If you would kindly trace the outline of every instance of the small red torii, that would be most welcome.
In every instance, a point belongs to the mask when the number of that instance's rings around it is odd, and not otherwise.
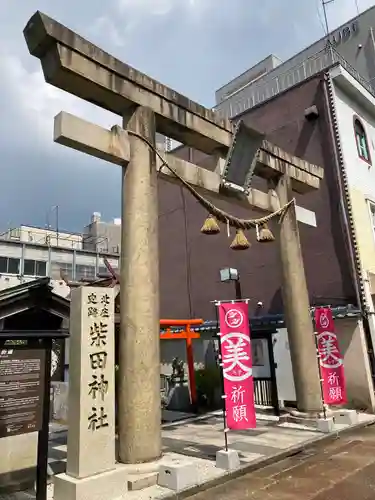
[[[197,393],[195,376],[194,365],[194,361],[192,339],[200,339],[200,334],[192,330],[191,327],[203,324],[203,319],[180,320],[176,319],[160,319],[160,327],[166,327],[166,331],[161,333],[160,334],[160,339],[169,340],[184,339],[186,343],[187,360],[189,380],[189,387],[192,406],[197,403]],[[174,327],[183,327],[182,331],[174,333],[170,329]]]
[[[194,360],[192,340],[200,338],[200,334],[190,329],[193,326],[198,326],[204,323],[204,319],[192,319],[188,320],[182,319],[160,319],[160,327],[166,327],[166,331],[160,334],[160,339],[169,340],[184,339],[186,343],[187,360],[189,381],[189,387],[191,402],[193,406],[197,403],[197,393],[194,366]],[[106,257],[103,257],[103,261],[112,278],[112,286],[120,283],[119,276],[110,264]],[[182,331],[174,333],[170,329],[174,327],[182,327]]]
[[[192,326],[198,326],[204,323],[204,319],[192,319],[188,320],[182,319],[160,319],[160,329],[165,326],[165,331],[160,333],[160,340],[185,340],[186,346],[188,371],[189,385],[190,399],[193,406],[197,404],[197,392],[194,365],[194,360],[192,340],[200,338],[200,334],[191,329]],[[104,255],[103,257],[103,261],[110,275],[110,283],[106,282],[106,286],[113,287],[120,284],[120,277]],[[181,331],[177,332],[172,332],[173,327],[181,328]],[[61,277],[68,285],[72,286],[64,276]],[[89,283],[86,285],[93,285],[93,283]]]

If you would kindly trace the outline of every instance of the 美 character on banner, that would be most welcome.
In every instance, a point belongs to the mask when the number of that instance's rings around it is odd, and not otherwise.
[[[319,364],[322,382],[323,402],[327,405],[344,405],[347,401],[344,368],[343,359],[341,354],[337,337],[334,327],[334,323],[331,308],[327,307],[320,307],[315,309],[315,313],[316,335]]]
[[[238,302],[234,303],[217,303],[220,323],[220,340],[225,398],[226,416],[226,424],[228,429],[238,430],[242,430],[256,427],[256,421],[254,399],[254,392],[252,372],[251,347],[249,322],[248,313],[248,306],[246,302]]]

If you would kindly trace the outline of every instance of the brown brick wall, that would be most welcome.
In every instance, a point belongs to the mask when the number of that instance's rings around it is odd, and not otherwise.
[[[255,308],[258,301],[262,301],[264,305],[262,313],[282,312],[281,285],[277,244],[260,244],[256,242],[255,233],[251,233],[248,238],[254,243],[249,250],[241,252],[230,251],[225,226],[219,236],[204,236],[199,232],[206,214],[188,192],[175,185],[160,180],[159,186],[160,200],[161,284],[161,316],[213,318],[213,308],[209,301],[216,299],[234,299],[234,284],[220,284],[219,269],[228,266],[238,268],[240,272],[243,296],[251,299],[251,310]],[[325,178],[319,191],[296,197],[298,204],[316,213],[318,228],[313,228],[300,223],[300,235],[311,304],[326,304],[337,305],[355,301],[345,236],[338,209],[338,190],[324,99],[322,76],[318,76],[268,102],[262,106],[249,111],[243,118],[246,123],[266,133],[268,139],[287,151],[325,168]],[[208,167],[214,163],[201,153],[182,148],[176,153],[181,157]],[[219,206],[225,210],[240,217],[251,218],[258,216],[256,212],[221,202]],[[314,122],[306,121],[303,111],[313,104],[319,108],[320,117]],[[254,186],[262,186],[262,180],[255,179]],[[277,235],[277,223],[273,230]]]

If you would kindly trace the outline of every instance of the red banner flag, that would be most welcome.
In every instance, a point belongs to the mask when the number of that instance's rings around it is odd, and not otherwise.
[[[251,345],[248,311],[248,305],[244,302],[237,302],[235,303],[218,303],[220,326],[220,337],[225,400],[227,428],[235,430],[243,430],[256,427],[256,418],[254,400],[254,386],[252,372]]]
[[[319,355],[319,363],[322,382],[324,403],[328,405],[344,405],[347,401],[343,360],[340,350],[337,337],[335,331],[333,318],[331,308],[327,307],[320,307],[315,309],[315,318],[317,347]]]

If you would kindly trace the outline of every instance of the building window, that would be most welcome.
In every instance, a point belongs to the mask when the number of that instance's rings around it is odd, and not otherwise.
[[[76,265],[76,279],[85,281],[86,280],[90,280],[95,279],[96,275],[95,270],[95,266],[85,265]]]
[[[375,236],[375,203],[368,201],[368,203],[370,214],[371,222],[374,233]]]
[[[108,267],[99,267],[98,274],[99,275],[103,277],[105,276],[108,277],[112,277],[112,273],[106,268]],[[118,267],[116,267],[112,266],[112,269],[116,275],[119,275],[119,271]]]
[[[19,274],[20,270],[20,259],[13,258],[7,257],[0,257],[0,273]]]
[[[371,159],[366,132],[361,122],[358,118],[354,118],[354,129],[357,148],[358,153],[359,157],[368,163],[371,163]]]
[[[29,276],[46,276],[46,262],[44,261],[39,261],[27,259],[25,259],[24,262],[24,275]]]
[[[20,240],[20,228],[14,228],[9,231],[9,235],[10,239],[16,240]]]
[[[73,279],[73,267],[71,263],[59,262],[52,262],[51,265],[52,269],[58,270],[60,273],[61,278],[65,278],[71,280]]]
[[[98,272],[99,275],[106,275],[110,276],[110,274],[107,268],[105,266],[103,267],[99,267]]]

